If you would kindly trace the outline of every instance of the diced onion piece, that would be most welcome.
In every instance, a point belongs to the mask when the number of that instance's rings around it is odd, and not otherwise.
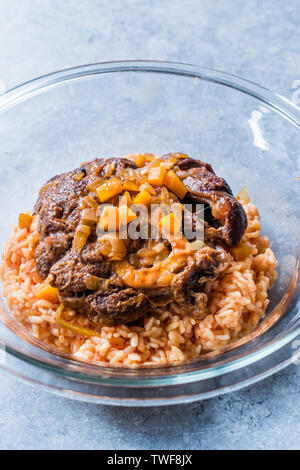
[[[99,290],[102,284],[102,279],[98,277],[93,275],[89,275],[85,280],[85,284],[88,290],[93,290],[91,291]]]
[[[123,191],[123,186],[121,182],[118,178],[113,178],[107,181],[107,182],[96,189],[96,191],[97,195],[101,202],[104,202],[119,194]]]
[[[83,203],[87,206],[95,209],[95,211],[96,211],[98,207],[98,203],[97,202],[94,198],[93,195],[89,194],[90,195],[85,196],[82,200]]]
[[[106,178],[110,178],[115,170],[116,166],[116,164],[114,163],[108,163],[110,164],[106,164],[104,168],[104,173]]]
[[[97,178],[92,181],[92,182],[87,185],[87,189],[90,191],[96,191],[99,186],[103,183],[103,179],[101,178]]]
[[[139,154],[135,157],[134,161],[136,165],[140,168],[144,166],[146,162],[146,159],[144,155],[143,154]]]
[[[81,219],[81,223],[85,225],[92,225],[98,221],[98,217],[96,214],[96,210],[92,208],[87,208],[82,211]]]
[[[74,250],[81,251],[85,245],[87,240],[87,236],[84,234],[80,232],[77,232],[74,237],[72,246]]]
[[[152,248],[152,249],[155,253],[159,253],[165,250],[166,247],[165,246],[163,243],[159,243],[155,245]]]
[[[197,250],[201,250],[204,246],[204,242],[201,240],[196,240],[190,243],[190,245],[191,249],[197,251]]]
[[[245,245],[238,245],[238,246],[231,248],[231,252],[234,257],[236,261],[242,261],[248,257],[251,251],[249,247]]]
[[[133,202],[129,192],[127,191],[125,191],[119,203],[119,206],[126,205],[129,207]]]
[[[143,182],[145,183],[141,184],[140,189],[141,191],[146,190],[144,191],[150,192],[148,193],[154,196],[156,195],[156,191],[155,190],[148,182]]]
[[[76,250],[81,251],[86,243],[87,239],[91,232],[91,227],[82,224],[80,225],[79,225],[77,229],[74,237],[72,246],[74,250]]]
[[[177,159],[174,157],[170,157],[168,160],[164,161],[162,161],[161,166],[162,166],[169,170],[169,169],[173,168],[173,166],[177,163]]]
[[[173,235],[177,235],[180,230],[181,226],[181,219],[177,215],[172,212],[161,219],[159,224],[164,230]]]
[[[49,285],[45,283],[39,287],[39,288],[36,294],[36,298],[46,300],[52,303],[58,303],[59,298],[58,297],[58,289]]]
[[[166,174],[166,167],[164,166],[157,166],[159,167],[150,168],[148,175],[148,182],[153,185],[160,186],[162,186],[164,181],[164,178]]]
[[[86,225],[82,223],[83,224],[78,225],[76,232],[78,232],[82,233],[88,237],[90,235],[91,231],[91,227]]]
[[[242,201],[247,204],[248,203],[250,202],[250,198],[246,186],[244,186],[239,192],[237,195],[237,199]]]
[[[79,171],[74,177],[73,179],[76,181],[80,181],[85,175],[85,172],[83,171]]]
[[[127,254],[127,248],[125,244],[123,239],[119,239],[117,235],[112,233],[105,233],[99,240],[98,238],[98,243],[100,247],[99,249],[102,254],[109,259],[113,261],[121,261]]]
[[[97,332],[74,324],[61,318],[61,317],[64,307],[61,303],[57,310],[56,315],[56,320],[58,324],[64,328],[69,330],[76,334],[78,334],[84,337],[93,337],[95,336],[100,337],[100,334]]]
[[[140,191],[139,190],[139,186],[135,183],[133,181],[127,180],[123,185],[124,190],[136,192]]]
[[[27,213],[20,213],[19,218],[18,224],[20,229],[25,229],[23,228],[29,229],[31,229],[30,228],[32,221],[33,218],[31,214]]]
[[[136,196],[133,201],[133,204],[140,204],[147,205],[150,203],[151,199],[151,195],[146,191],[140,191]]]
[[[169,189],[181,199],[183,199],[188,191],[182,182],[173,170],[169,170],[165,176],[164,181],[164,185]]]

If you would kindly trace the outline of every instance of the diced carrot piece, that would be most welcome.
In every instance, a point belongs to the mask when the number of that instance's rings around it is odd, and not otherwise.
[[[102,231],[108,231],[108,232],[117,230],[119,225],[119,217],[118,208],[114,206],[106,206],[103,210],[100,220],[98,224],[98,228]]]
[[[131,204],[132,206],[132,202],[133,202],[131,197],[128,191],[125,191],[119,203],[119,206],[126,205],[127,205],[129,208]]]
[[[119,194],[123,191],[123,186],[120,180],[116,178],[113,178],[107,181],[107,182],[96,189],[96,191],[97,195],[101,202],[104,202]]]
[[[166,168],[163,166],[157,166],[159,167],[150,168],[148,175],[148,182],[153,185],[160,186],[164,185],[163,184],[164,178],[166,174]]]
[[[24,229],[22,228],[30,229],[30,228],[32,221],[33,218],[32,215],[25,213],[20,213],[19,218],[18,225],[19,223],[19,228]]]
[[[182,182],[173,170],[169,170],[165,176],[164,181],[164,185],[173,192],[181,199],[183,199],[187,192],[186,188]]]
[[[126,181],[123,185],[124,190],[136,192],[140,191],[139,190],[139,186],[135,183],[133,181],[127,180],[129,181]]]
[[[172,212],[172,213],[169,214],[163,217],[160,221],[160,226],[165,230],[169,232],[170,234],[175,235],[180,231],[181,225],[181,219]]]
[[[135,164],[140,168],[141,168],[145,165],[146,161],[146,159],[144,155],[143,154],[139,154],[139,156],[138,154],[134,160]]]
[[[118,208],[118,226],[124,225],[129,224],[129,223],[137,218],[136,214],[127,206],[125,205],[123,205]]]
[[[153,159],[154,161],[155,155],[151,153],[147,153],[145,154],[144,155],[144,156],[147,162],[151,162]]]
[[[146,191],[141,191],[141,192],[137,194],[133,201],[133,204],[140,204],[147,205],[150,203],[151,199],[151,195]]]
[[[59,300],[58,295],[58,289],[49,285],[45,284],[42,284],[39,289],[36,295],[37,298],[40,299],[46,300],[52,303],[58,303]]]

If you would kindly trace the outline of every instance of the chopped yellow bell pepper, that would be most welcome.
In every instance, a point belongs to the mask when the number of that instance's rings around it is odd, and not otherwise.
[[[188,191],[182,182],[173,170],[169,170],[165,176],[164,181],[164,185],[174,193],[181,199],[183,199]]]
[[[162,166],[158,166],[156,167],[150,168],[148,175],[148,182],[153,185],[162,186],[164,181],[164,178],[166,174],[166,167]]]
[[[24,229],[22,228],[30,229],[30,228],[32,221],[33,218],[31,214],[25,213],[20,213],[19,217],[19,221],[18,222],[19,228]]]
[[[123,186],[121,182],[118,178],[112,178],[102,185],[96,189],[96,191],[97,195],[101,202],[104,202],[119,194],[123,191]]]
[[[58,303],[59,298],[58,297],[58,289],[47,284],[42,284],[38,290],[37,294],[36,292],[36,298],[46,300],[52,303]]]
[[[133,201],[133,204],[138,204],[147,205],[150,203],[151,199],[151,195],[146,191],[140,191],[136,196]]]

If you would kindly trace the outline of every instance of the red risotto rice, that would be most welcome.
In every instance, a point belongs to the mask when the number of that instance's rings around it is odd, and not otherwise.
[[[274,254],[270,248],[268,238],[261,236],[258,210],[252,202],[243,203],[248,221],[248,227],[242,239],[243,243],[248,246],[250,254],[242,261],[235,261],[232,256],[228,267],[216,281],[207,283],[205,292],[208,296],[208,314],[204,320],[198,321],[187,315],[183,315],[175,302],[167,308],[157,308],[143,318],[143,326],[129,325],[103,326],[95,337],[85,338],[61,327],[56,322],[56,312],[58,305],[37,298],[36,294],[42,282],[37,272],[34,251],[38,240],[37,221],[35,216],[29,230],[16,227],[4,250],[0,273],[3,284],[3,293],[9,308],[17,320],[35,337],[59,350],[70,354],[75,358],[88,362],[130,365],[162,364],[173,363],[196,357],[206,352],[218,350],[252,330],[264,316],[268,301],[268,290],[276,279],[276,260]],[[65,319],[83,327],[94,329],[94,325],[85,317],[68,308],[64,314]]]

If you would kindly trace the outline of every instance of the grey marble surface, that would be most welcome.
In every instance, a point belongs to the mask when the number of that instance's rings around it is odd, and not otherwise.
[[[196,0],[117,0],[111,1],[89,0],[0,0],[0,84],[8,88],[38,75],[69,66],[96,61],[133,58],[166,59],[202,64],[235,73],[264,85],[291,99],[300,76],[299,28],[300,10],[297,0],[286,2],[278,0],[261,1],[229,0],[204,1]],[[68,449],[184,449],[277,448],[300,449],[300,371],[299,366],[294,365],[247,390],[189,405],[147,409],[131,409],[84,404],[56,397],[31,388],[0,372],[0,449],[7,449]]]

